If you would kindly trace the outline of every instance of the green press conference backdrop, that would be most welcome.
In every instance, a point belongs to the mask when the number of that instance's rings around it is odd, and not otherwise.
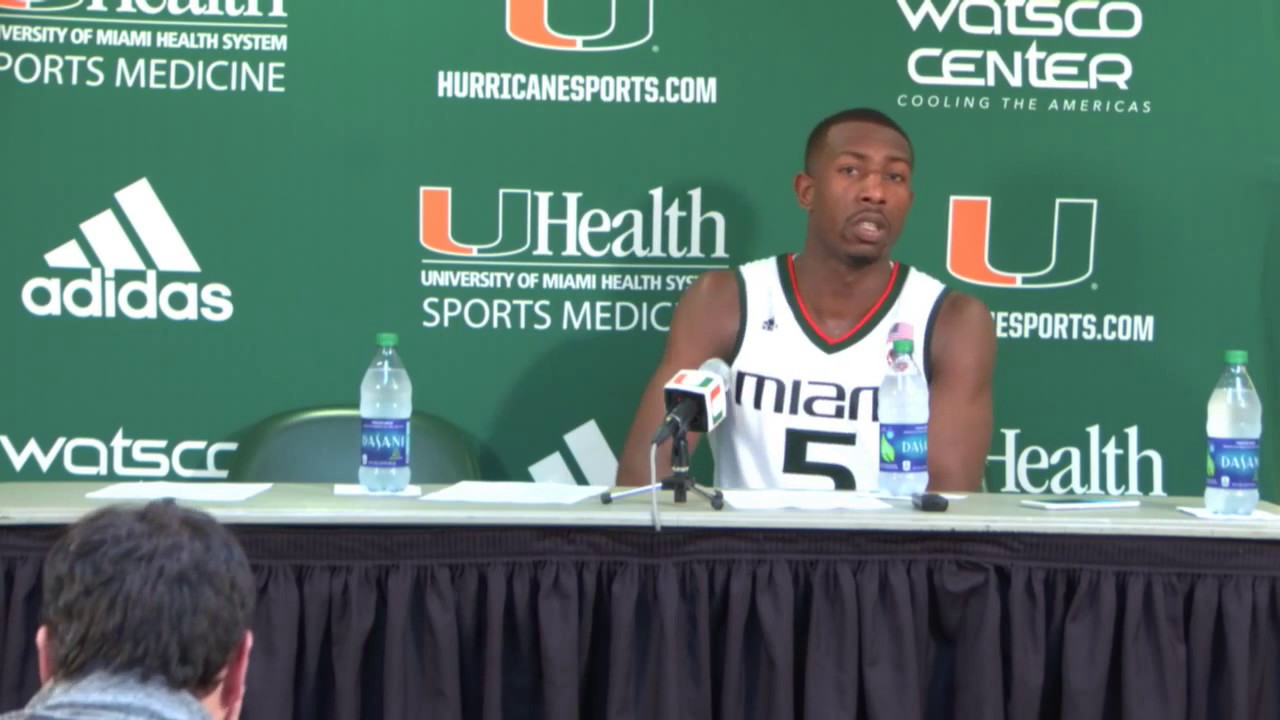
[[[846,106],[879,106],[909,129],[917,149],[916,200],[896,256],[987,302],[1000,335],[988,488],[1001,491],[1196,494],[1203,488],[1205,404],[1226,348],[1246,348],[1269,414],[1263,467],[1277,467],[1277,323],[1280,222],[1280,12],[1274,2],[891,0],[714,3],[685,0],[514,0],[348,3],[319,0],[0,0],[0,322],[9,346],[0,356],[0,476],[11,479],[94,477],[219,478],[233,455],[235,432],[284,408],[354,402],[375,331],[399,331],[419,408],[447,415],[480,443],[483,477],[606,483],[641,389],[659,356],[674,300],[699,272],[801,247],[805,219],[789,190],[807,131],[819,117]]]

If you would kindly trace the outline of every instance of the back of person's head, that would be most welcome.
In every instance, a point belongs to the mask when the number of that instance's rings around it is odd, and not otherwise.
[[[42,673],[61,680],[75,680],[91,673],[128,674],[202,697],[219,687],[229,664],[241,653],[245,664],[251,637],[246,640],[254,607],[255,585],[245,553],[232,534],[207,514],[164,500],[137,507],[108,507],[94,512],[72,525],[47,556],[44,568]]]

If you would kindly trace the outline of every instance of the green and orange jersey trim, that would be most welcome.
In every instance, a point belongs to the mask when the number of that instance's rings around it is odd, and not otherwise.
[[[870,332],[888,313],[902,291],[910,272],[910,267],[895,261],[891,263],[891,274],[885,289],[860,320],[842,336],[832,338],[815,324],[799,294],[794,265],[794,256],[789,253],[777,257],[779,276],[784,295],[800,328],[815,346],[830,355],[850,347],[866,337]]]

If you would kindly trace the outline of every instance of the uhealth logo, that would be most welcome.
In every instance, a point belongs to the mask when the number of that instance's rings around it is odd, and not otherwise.
[[[1055,202],[1052,242],[1048,265],[1039,271],[1018,273],[997,269],[990,262],[992,198],[988,197],[951,196],[948,231],[947,268],[953,276],[977,285],[1018,288],[1052,288],[1069,286],[1082,282],[1092,275],[1094,260],[1098,201],[1093,199],[1057,198]]]
[[[653,33],[654,0],[595,0],[599,4],[610,3],[610,22],[600,33],[585,35],[570,35],[552,30],[548,18],[549,4],[556,0],[506,0],[506,26],[508,34],[517,41],[530,46],[546,49],[568,51],[610,51],[634,47],[649,40]]]
[[[22,290],[22,301],[27,310],[35,316],[60,316],[64,314],[82,318],[158,319],[224,321],[232,316],[231,290],[222,283],[199,284],[193,281],[174,281],[158,287],[158,273],[200,274],[201,269],[146,177],[114,193],[116,199],[155,267],[148,267],[113,210],[109,208],[80,223],[80,229],[97,259],[93,263],[75,238],[44,254],[49,269],[89,271],[88,277],[78,277],[64,283],[63,277],[34,277],[27,281]],[[132,273],[141,273],[141,278],[122,281]]]
[[[666,258],[687,260],[727,258],[724,214],[714,210],[705,210],[702,187],[671,195],[663,186],[648,190],[648,206],[612,210],[584,206],[583,192],[558,192],[503,188],[498,190],[497,239],[486,243],[461,243],[453,237],[452,187],[419,187],[419,237],[421,246],[434,253],[459,258],[499,258],[527,253],[536,257],[585,258],[589,259]]]

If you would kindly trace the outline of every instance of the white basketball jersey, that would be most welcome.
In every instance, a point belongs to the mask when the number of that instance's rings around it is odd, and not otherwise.
[[[915,346],[913,356],[927,378],[931,330],[946,289],[937,279],[897,262],[886,289],[864,318],[842,338],[829,338],[808,319],[808,314],[797,291],[792,256],[784,255],[748,263],[737,269],[741,312],[738,339],[730,363],[733,373],[726,420],[708,436],[714,456],[716,485],[723,488],[877,489],[879,462],[878,388],[886,372],[893,339],[913,339]]]

